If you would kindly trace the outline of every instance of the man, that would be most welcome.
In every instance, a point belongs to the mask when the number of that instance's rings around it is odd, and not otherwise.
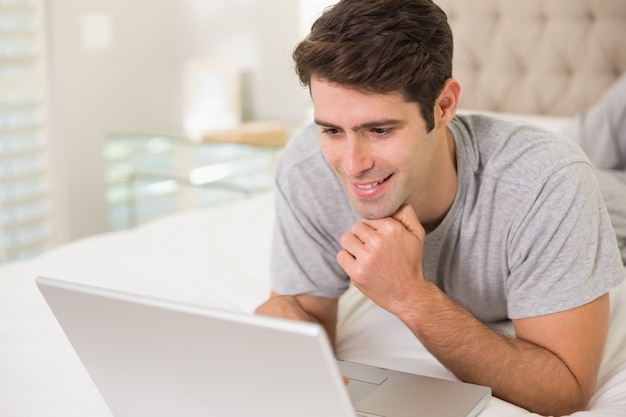
[[[294,57],[299,78],[309,89],[315,109],[315,123],[290,141],[277,172],[277,224],[274,237],[272,267],[273,292],[269,300],[257,309],[258,313],[319,322],[335,343],[338,299],[351,283],[370,299],[402,320],[428,350],[462,380],[491,387],[495,395],[540,414],[561,415],[584,409],[593,394],[607,332],[610,309],[608,291],[624,278],[615,237],[589,161],[576,145],[546,132],[479,116],[456,116],[461,86],[452,77],[452,36],[445,14],[429,0],[343,0],[316,20],[309,36],[295,48]],[[517,337],[505,337],[484,324],[512,318]]]

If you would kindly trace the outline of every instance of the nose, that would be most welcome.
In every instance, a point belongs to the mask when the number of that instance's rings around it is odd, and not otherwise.
[[[343,169],[345,174],[352,177],[356,177],[373,167],[374,161],[371,151],[371,147],[369,141],[359,138],[351,138],[346,141],[345,157],[343,163]]]

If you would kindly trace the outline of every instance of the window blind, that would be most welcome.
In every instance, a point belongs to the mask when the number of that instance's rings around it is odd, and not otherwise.
[[[46,81],[43,0],[0,0],[0,263],[27,258],[41,252],[51,245],[54,235],[52,216],[52,203],[50,177],[49,149],[46,140]]]

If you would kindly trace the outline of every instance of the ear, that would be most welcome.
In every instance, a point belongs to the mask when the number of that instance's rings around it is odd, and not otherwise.
[[[448,124],[456,114],[458,106],[461,91],[461,87],[458,81],[453,78],[447,79],[441,92],[435,103],[435,126],[444,126]]]

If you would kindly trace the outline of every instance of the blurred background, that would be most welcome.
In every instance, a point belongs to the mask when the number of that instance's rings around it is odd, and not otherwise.
[[[309,104],[308,92],[300,86],[293,71],[291,53],[296,43],[307,33],[312,21],[331,1],[297,0],[0,0],[0,262],[25,258],[62,243],[111,230],[110,209],[107,199],[105,144],[112,132],[182,132],[186,109],[186,69],[190,62],[207,62],[223,64],[235,69],[239,84],[237,92],[241,121],[260,120],[280,121],[294,128],[305,121]]]

